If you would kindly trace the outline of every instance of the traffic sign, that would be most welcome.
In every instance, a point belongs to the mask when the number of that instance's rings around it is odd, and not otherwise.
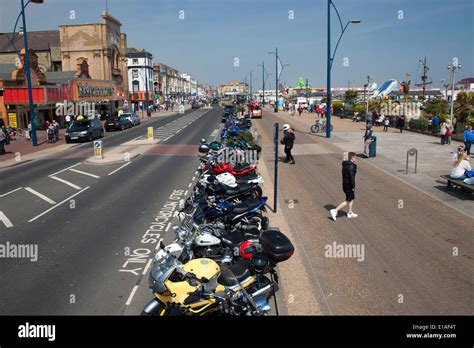
[[[102,141],[100,140],[95,140],[94,143],[94,156],[98,158],[103,158],[103,154]]]

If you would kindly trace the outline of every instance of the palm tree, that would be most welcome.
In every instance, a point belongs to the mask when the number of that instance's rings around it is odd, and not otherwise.
[[[462,122],[468,118],[474,115],[474,92],[460,92],[457,97],[454,103],[454,113],[458,120]]]

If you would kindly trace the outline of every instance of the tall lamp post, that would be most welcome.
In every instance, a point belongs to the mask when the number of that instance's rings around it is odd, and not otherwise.
[[[326,109],[327,107],[326,137],[330,139],[331,133],[331,71],[332,65],[338,46],[343,35],[350,23],[356,24],[360,23],[360,20],[354,20],[348,21],[344,28],[339,14],[337,9],[333,3],[332,0],[328,0],[327,11],[327,18],[328,16],[327,24],[327,102]],[[341,33],[338,40],[334,51],[331,56],[331,5],[334,9],[338,17],[340,23],[341,29]]]
[[[268,78],[268,74],[265,69],[264,60],[261,65],[260,64],[256,66],[260,66],[262,67],[262,83],[263,95],[262,105],[264,108],[265,104],[265,88],[266,76],[265,76],[266,74]]]
[[[29,52],[27,34],[25,10],[24,0],[21,0],[22,15],[23,29],[24,40],[25,56],[25,65],[26,75],[28,88],[28,92],[30,115],[30,120],[32,129],[31,136],[33,146],[37,146],[36,121],[36,117],[34,109],[34,105],[32,91],[32,87],[30,71]],[[30,2],[38,4],[42,4],[44,0],[30,0]]]
[[[451,125],[453,121],[454,101],[454,88],[455,74],[455,70],[457,69],[461,69],[461,65],[458,61],[453,59],[453,63],[449,64],[447,68],[450,72],[451,76],[451,100],[450,111],[450,115]]]

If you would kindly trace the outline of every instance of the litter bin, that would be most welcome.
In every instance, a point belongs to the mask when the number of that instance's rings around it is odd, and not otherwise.
[[[376,136],[372,136],[372,141],[369,146],[369,157],[376,157],[376,150],[377,142],[377,138]]]

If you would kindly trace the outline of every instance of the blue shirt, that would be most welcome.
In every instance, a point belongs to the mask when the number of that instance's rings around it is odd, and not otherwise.
[[[439,120],[438,116],[435,116],[432,121],[433,121],[433,125],[438,125],[439,124]]]
[[[464,140],[467,141],[474,141],[474,131],[470,130],[464,130]]]

